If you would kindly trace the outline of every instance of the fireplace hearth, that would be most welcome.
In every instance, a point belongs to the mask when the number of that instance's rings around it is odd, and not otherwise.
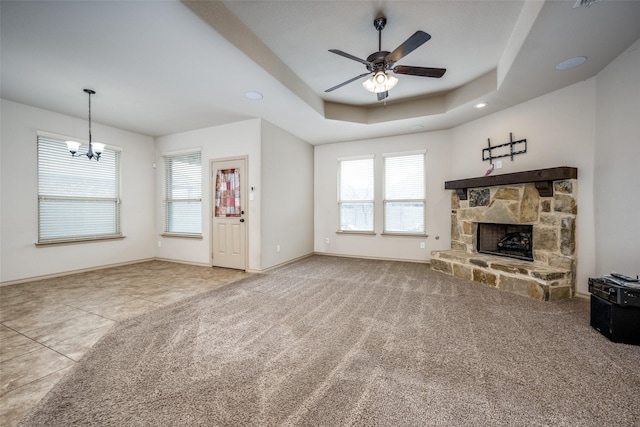
[[[575,295],[577,200],[577,168],[559,167],[510,174],[472,178],[445,182],[445,188],[453,190],[451,200],[451,250],[435,251],[431,253],[431,268],[451,275],[536,299],[548,301],[570,298]]]
[[[477,243],[476,247],[478,253],[482,253],[519,259],[527,261],[534,261],[533,254],[533,225],[509,224],[479,223],[477,225],[476,239]]]

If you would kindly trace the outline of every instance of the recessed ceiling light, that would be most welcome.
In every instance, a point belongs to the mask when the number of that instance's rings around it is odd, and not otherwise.
[[[475,108],[479,108],[478,109],[486,107],[488,104],[485,102],[481,102],[477,104],[476,103]]]
[[[420,130],[424,128],[422,125],[414,125],[409,128],[411,130]]]
[[[251,100],[259,100],[263,99],[263,95],[261,93],[254,91],[249,91],[244,93],[245,97]]]
[[[583,56],[580,56],[576,57],[570,58],[556,65],[556,69],[559,70],[567,70],[578,66],[583,64],[587,59],[588,58]]]

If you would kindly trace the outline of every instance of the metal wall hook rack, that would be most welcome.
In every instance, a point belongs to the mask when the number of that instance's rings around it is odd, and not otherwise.
[[[525,139],[514,141],[512,133],[510,133],[510,141],[506,143],[498,145],[492,146],[489,137],[488,140],[488,147],[482,150],[483,161],[488,160],[492,165],[494,159],[506,157],[510,157],[512,162],[514,156],[519,154],[523,154],[527,152],[527,140]],[[497,155],[493,155],[493,151],[504,147],[510,147],[507,153]],[[513,147],[518,146],[519,150],[516,151]],[[521,148],[523,144],[524,148]]]

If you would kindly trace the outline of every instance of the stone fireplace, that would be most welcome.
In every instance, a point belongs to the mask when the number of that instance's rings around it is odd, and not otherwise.
[[[577,207],[577,168],[562,167],[445,182],[445,188],[454,190],[451,199],[451,250],[432,252],[431,269],[544,301],[558,300],[572,297],[575,291],[576,251],[575,243]]]

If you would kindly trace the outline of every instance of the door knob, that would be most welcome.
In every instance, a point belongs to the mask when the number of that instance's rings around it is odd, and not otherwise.
[[[245,220],[246,219],[242,218],[239,220],[241,223],[245,222]]]

